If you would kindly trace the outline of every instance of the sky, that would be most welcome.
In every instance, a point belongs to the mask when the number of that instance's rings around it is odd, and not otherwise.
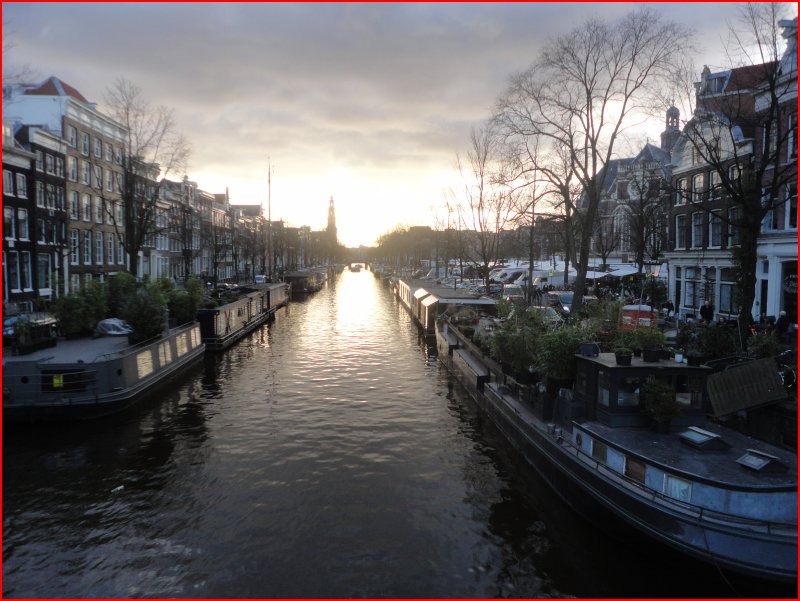
[[[151,104],[171,107],[193,150],[187,175],[204,190],[217,194],[228,189],[232,203],[270,205],[272,219],[319,229],[326,227],[329,199],[334,199],[339,240],[347,246],[368,245],[398,225],[434,225],[451,190],[457,188],[456,156],[466,154],[471,129],[486,119],[511,74],[528,67],[547,38],[569,31],[592,15],[612,19],[634,9],[635,4],[571,3],[310,3],[3,3],[3,75],[28,68],[34,82],[55,75],[78,90],[102,111],[107,90],[120,75],[137,85]],[[695,30],[698,49],[695,64],[724,68],[723,40],[729,20],[736,19],[736,3],[653,3],[658,12]],[[648,124],[649,135],[658,136],[664,121]]]

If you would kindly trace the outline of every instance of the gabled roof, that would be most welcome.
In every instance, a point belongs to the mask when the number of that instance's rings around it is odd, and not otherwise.
[[[37,86],[25,90],[24,95],[31,95],[58,96],[68,96],[87,104],[90,103],[78,90],[54,76],[51,76]]]

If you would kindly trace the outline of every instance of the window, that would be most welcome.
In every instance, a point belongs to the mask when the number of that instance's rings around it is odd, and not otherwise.
[[[65,189],[61,187],[54,186],[55,194],[55,198],[56,204],[55,208],[59,210],[65,210]]]
[[[9,170],[3,170],[3,195],[14,195],[14,178],[12,172]]]
[[[67,126],[67,141],[70,147],[76,148],[77,146],[78,135],[77,129],[73,126]]]
[[[686,249],[686,214],[675,215],[675,249]]]
[[[739,166],[734,164],[729,167],[728,174],[730,180],[732,184],[738,183],[741,173]]]
[[[630,230],[630,217],[626,208],[621,207],[613,213],[613,236],[618,242],[618,250],[622,252],[627,252],[630,248],[631,233]]]
[[[115,150],[115,161],[116,163],[121,165],[123,162],[123,151],[122,147],[117,147]]]
[[[709,247],[717,248],[721,247],[722,239],[722,220],[719,214],[719,211],[713,211],[709,217]]]
[[[665,495],[680,501],[687,502],[687,503],[691,501],[691,482],[687,480],[669,474],[665,474],[664,481],[664,493]]]
[[[105,202],[99,197],[95,197],[95,223],[102,224],[104,220],[105,206]]]
[[[605,463],[607,462],[607,446],[602,442],[594,439],[593,438],[591,442],[592,448],[592,457],[598,461],[598,462]]]
[[[53,155],[47,154],[45,158],[46,170],[47,174],[55,174],[55,158]]]
[[[76,157],[71,156],[67,158],[67,176],[70,181],[74,182],[78,182],[78,162]]]
[[[15,251],[10,251],[7,256],[8,265],[7,266],[7,272],[8,286],[13,290],[17,291],[21,290],[20,277],[19,252]]]
[[[32,290],[31,267],[31,253],[28,251],[24,251],[20,253],[20,282],[23,290]]]
[[[122,265],[125,264],[125,253],[123,240],[121,235],[119,238],[119,245],[118,252],[117,256],[118,264]]]
[[[692,248],[700,248],[703,244],[703,216],[702,212],[692,213],[692,220],[691,243]]]
[[[16,239],[16,222],[14,218],[14,209],[11,207],[3,207],[3,214],[4,219],[3,224],[3,234],[6,239]]]
[[[693,308],[697,307],[696,301],[697,287],[697,282],[689,280],[684,281],[684,299],[683,306],[687,308]]]
[[[114,209],[115,203],[106,203],[104,200],[104,206],[105,220],[106,224],[110,225],[114,225]]]
[[[642,484],[645,482],[645,464],[639,460],[625,456],[625,463],[624,474],[630,478]]]
[[[88,133],[83,132],[81,135],[82,144],[81,142],[81,153],[85,156],[89,156],[90,152],[90,137]]]
[[[704,178],[703,174],[695,174],[692,179],[692,203],[699,203],[703,201],[703,194]]]
[[[42,244],[46,243],[46,228],[45,223],[43,219],[37,219],[36,223],[37,241]]]
[[[91,264],[92,250],[92,232],[87,230],[84,234],[84,264]]]
[[[90,222],[92,217],[91,198],[89,194],[84,194],[82,199],[83,211],[83,221]]]
[[[105,160],[109,162],[113,162],[114,154],[113,146],[109,143],[105,143]]]
[[[37,285],[40,291],[52,288],[51,287],[51,256],[47,254],[39,254],[37,257]]]
[[[70,265],[77,265],[79,262],[79,231],[73,228],[70,232]]]
[[[95,232],[96,251],[96,255],[95,260],[98,265],[102,264],[104,259],[104,243],[103,232]]]
[[[91,166],[87,161],[82,161],[82,183],[86,185],[91,185]]]
[[[797,117],[796,113],[789,114],[789,120],[788,127],[789,127],[787,144],[788,152],[788,162],[797,157]]]
[[[69,198],[69,213],[70,219],[75,220],[79,220],[79,195],[77,191],[71,191]]]
[[[21,208],[17,210],[17,214],[19,237],[20,240],[29,240],[29,230],[28,213],[27,209]]]
[[[114,256],[115,254],[115,237],[113,233],[108,233],[106,237],[107,237],[107,263],[112,266],[115,262]]]
[[[798,209],[797,200],[797,182],[787,185],[787,200],[786,205],[788,213],[786,216],[785,222],[787,225],[786,229],[797,229],[797,213]]]
[[[42,151],[38,150],[36,152],[36,170],[39,171],[43,171],[44,167],[44,155]]]
[[[25,174],[19,173],[16,176],[16,182],[17,186],[16,195],[20,198],[27,198],[27,178]]]
[[[681,205],[685,203],[686,199],[686,191],[687,179],[679,179],[676,184],[676,188],[675,205]]]
[[[94,166],[95,178],[95,187],[98,189],[102,189],[103,183],[103,169],[99,166]]]
[[[113,188],[114,174],[113,172],[109,170],[105,179],[106,191],[111,192],[113,192]]]
[[[60,157],[56,157],[55,161],[56,167],[56,176],[62,178],[64,177],[64,159]]]
[[[102,141],[101,140],[96,138],[94,141],[94,154],[95,158],[99,158],[102,159],[103,155],[102,145]]]
[[[72,292],[76,292],[80,290],[80,274],[70,274],[70,289]]]
[[[727,245],[729,248],[740,244],[741,236],[739,217],[739,212],[738,208],[732,208],[728,210],[728,228]]]

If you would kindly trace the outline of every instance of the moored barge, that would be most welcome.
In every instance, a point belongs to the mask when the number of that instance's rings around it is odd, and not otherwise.
[[[126,337],[107,337],[94,339],[60,340],[55,347],[43,349],[30,354],[3,358],[3,418],[11,420],[81,420],[101,417],[124,410],[172,379],[202,357],[205,348],[201,340],[199,324],[191,323],[168,331],[161,337],[130,346]]]
[[[451,323],[443,317],[437,321],[436,333],[438,356],[510,442],[571,508],[588,517],[622,526],[722,569],[760,578],[797,584],[797,453],[749,437],[706,419],[705,369],[673,363],[647,364],[638,359],[628,368],[616,368],[613,355],[580,356],[575,397],[563,390],[553,408],[547,409],[536,394],[528,396]],[[637,381],[660,369],[660,376],[676,384],[676,395],[684,395],[687,419],[668,433],[653,433],[639,418]]]
[[[240,298],[219,307],[200,309],[197,314],[202,340],[208,351],[223,351],[264,323],[279,308],[287,304],[289,299],[289,286],[284,283],[267,283],[255,285],[246,289]]]

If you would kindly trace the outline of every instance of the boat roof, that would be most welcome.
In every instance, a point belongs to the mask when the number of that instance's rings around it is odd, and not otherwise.
[[[734,487],[756,487],[797,486],[798,461],[796,453],[753,438],[708,420],[701,428],[719,437],[731,447],[722,451],[702,451],[683,443],[680,436],[690,428],[673,425],[669,433],[659,434],[645,428],[612,427],[598,422],[588,421],[575,424],[581,429],[614,447],[640,457],[650,463],[657,463],[671,469],[683,472],[693,480],[704,480],[714,484],[724,483]],[[774,456],[788,467],[784,473],[762,473],[743,467],[737,461],[751,450]]]
[[[63,363],[91,363],[104,355],[120,353],[130,348],[126,336],[113,337],[108,336],[96,338],[83,338],[72,340],[65,340],[59,339],[56,346],[42,349],[23,355],[3,355],[3,364],[30,362],[37,362],[58,364]]]

